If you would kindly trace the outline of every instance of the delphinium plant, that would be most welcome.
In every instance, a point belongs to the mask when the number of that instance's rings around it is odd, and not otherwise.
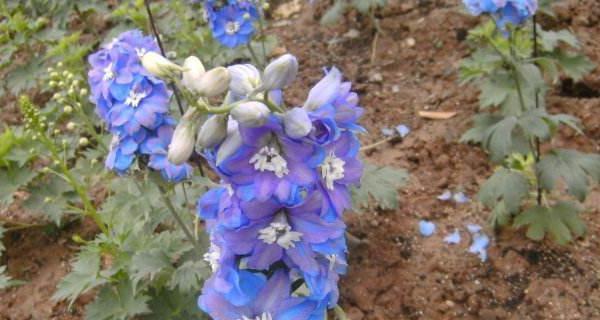
[[[206,283],[199,301],[200,308],[216,319],[323,319],[327,309],[336,307],[338,296],[337,281],[346,268],[345,226],[341,216],[352,204],[349,186],[360,183],[363,163],[358,159],[360,144],[355,134],[365,130],[356,123],[362,113],[356,93],[352,92],[350,82],[342,82],[342,74],[335,68],[330,68],[324,78],[311,89],[304,105],[290,108],[284,103],[283,90],[293,83],[298,70],[296,58],[288,54],[273,61],[262,72],[252,65],[244,64],[206,71],[195,57],[188,58],[182,66],[175,65],[161,57],[149,55],[141,57],[147,68],[168,79],[182,84],[182,92],[190,106],[177,128],[168,156],[177,163],[189,159],[195,145],[221,179],[221,186],[212,189],[198,200],[198,214],[205,220],[211,243],[210,251],[205,255],[215,273]],[[171,77],[176,70],[183,70],[183,79]],[[224,96],[223,102],[215,104],[214,96]],[[197,124],[205,116],[205,120],[196,135]]]
[[[553,139],[561,126],[566,125],[579,134],[583,133],[578,119],[568,114],[552,114],[547,111],[545,97],[550,88],[546,81],[557,82],[561,73],[577,81],[594,67],[587,58],[577,53],[579,46],[577,39],[567,30],[553,31],[543,30],[536,20],[537,0],[488,0],[484,1],[464,0],[466,7],[473,15],[488,14],[494,19],[470,31],[468,40],[476,47],[474,53],[462,63],[460,75],[463,83],[477,83],[481,92],[479,99],[482,112],[474,117],[474,126],[463,135],[462,141],[478,143],[489,153],[491,160],[499,165],[494,174],[483,184],[479,193],[479,200],[493,211],[491,219],[494,226],[527,227],[527,237],[541,241],[548,233],[555,242],[563,244],[585,233],[585,226],[578,214],[581,210],[575,202],[568,200],[566,195],[560,193],[560,180],[565,183],[567,193],[583,203],[588,192],[590,180],[600,181],[600,155],[585,153],[556,146]]]

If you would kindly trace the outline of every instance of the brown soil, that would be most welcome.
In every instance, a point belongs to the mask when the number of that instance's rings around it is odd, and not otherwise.
[[[584,217],[588,225],[588,235],[568,246],[560,247],[549,242],[537,243],[525,238],[522,231],[506,230],[496,233],[489,229],[484,230],[492,237],[488,262],[483,262],[467,251],[470,240],[463,227],[468,223],[486,224],[489,212],[475,203],[460,205],[442,202],[435,198],[446,189],[464,190],[472,199],[493,168],[480,148],[457,143],[477,108],[477,90],[458,86],[456,73],[459,61],[470,52],[464,40],[465,32],[480,21],[464,14],[458,0],[394,0],[380,16],[383,34],[378,37],[374,62],[370,63],[374,36],[368,20],[351,13],[335,27],[319,27],[317,20],[322,8],[304,5],[303,11],[289,17],[278,18],[271,30],[280,38],[281,52],[288,51],[298,56],[301,66],[302,87],[292,88],[291,100],[298,103],[304,98],[306,87],[320,78],[322,66],[337,65],[355,85],[367,110],[363,122],[370,132],[362,138],[365,145],[381,139],[380,128],[405,123],[414,130],[403,142],[384,146],[365,156],[367,161],[409,169],[411,181],[400,193],[400,209],[393,211],[374,211],[348,216],[349,231],[369,242],[351,247],[350,271],[341,284],[341,303],[351,320],[444,319],[600,319],[600,220],[600,192],[597,187],[586,201]],[[81,307],[90,299],[86,296],[78,301],[73,312],[67,312],[67,305],[50,300],[55,285],[68,269],[68,261],[77,249],[70,239],[74,232],[86,233],[85,223],[52,237],[34,230],[5,237],[9,273],[17,278],[27,280],[27,284],[0,293],[0,319],[81,319]],[[565,129],[552,144],[598,152],[600,137],[600,84],[600,70],[596,70],[579,83],[565,82],[555,88],[548,101],[550,111],[570,113],[581,118],[586,128],[584,137]],[[568,0],[557,7],[559,26],[571,28],[581,41],[585,52],[595,63],[600,64],[600,8],[595,0]],[[419,110],[456,111],[458,115],[448,120],[424,120],[416,115]],[[420,219],[434,220],[438,228],[431,238],[422,238],[416,229]],[[441,239],[455,228],[461,228],[463,241],[457,246],[446,245]]]

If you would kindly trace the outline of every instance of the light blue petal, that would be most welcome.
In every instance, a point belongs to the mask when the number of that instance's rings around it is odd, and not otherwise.
[[[434,223],[429,221],[423,220],[422,219],[419,223],[419,231],[422,236],[427,237],[432,236],[435,231],[436,227]]]
[[[455,231],[444,238],[444,242],[448,243],[449,244],[459,244],[461,240],[461,236],[459,230],[457,229],[455,229]]]
[[[442,201],[447,201],[451,199],[452,197],[452,193],[450,190],[446,190],[436,198]]]

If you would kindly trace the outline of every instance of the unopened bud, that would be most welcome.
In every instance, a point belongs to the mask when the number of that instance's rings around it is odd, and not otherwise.
[[[82,88],[80,91],[80,95],[82,96],[86,96],[88,94],[88,90],[86,88]]]
[[[242,125],[248,127],[257,127],[263,125],[267,119],[270,114],[270,110],[265,104],[254,101],[243,103],[235,107],[231,112],[231,116]]]
[[[76,128],[76,124],[72,122],[68,122],[66,126],[67,130],[72,131]]]
[[[233,154],[239,149],[242,144],[242,139],[241,134],[237,128],[228,133],[226,138],[219,148],[217,152],[216,163],[217,167],[219,165],[226,159]]]
[[[261,85],[261,81],[260,72],[253,66],[249,64],[239,64],[228,67],[231,77],[231,81],[229,87],[232,94],[236,96],[236,98],[245,98]]]
[[[211,97],[219,95],[223,93],[228,89],[231,79],[230,73],[226,68],[222,67],[217,67],[203,74],[200,80],[195,87],[197,92],[201,95],[207,97]]]
[[[227,135],[227,115],[214,115],[207,119],[201,127],[198,133],[196,144],[196,149],[199,151],[206,148],[210,148],[215,146],[222,142]]]
[[[195,56],[191,56],[186,58],[183,65],[184,71],[182,75],[182,85],[191,91],[197,91],[196,87],[199,83],[203,74],[206,72],[204,67],[200,59]]]
[[[285,132],[289,137],[297,139],[307,136],[310,132],[312,128],[312,123],[306,110],[301,108],[296,107],[286,112],[283,117],[283,121]]]
[[[179,123],[176,127],[170,144],[168,148],[168,158],[169,162],[178,165],[182,164],[190,158],[194,149],[195,141],[195,137],[197,129],[197,125],[200,115],[199,111],[195,108],[189,108],[181,119]]]
[[[172,62],[158,53],[150,51],[146,53],[141,57],[141,61],[144,68],[149,72],[154,75],[159,77],[163,77],[172,76],[179,73],[183,71],[183,68]]]
[[[65,106],[63,109],[64,113],[69,114],[73,112],[73,108],[70,106]]]
[[[309,95],[303,107],[309,111],[311,111],[330,103],[334,100],[339,93],[342,79],[342,74],[337,68],[333,67],[327,74],[323,79],[322,79],[310,90]]]
[[[81,146],[87,146],[89,144],[89,140],[87,138],[83,137],[81,139],[80,137],[79,144]]]
[[[291,84],[296,78],[298,71],[298,63],[296,57],[290,54],[285,54],[270,63],[265,69],[263,81],[263,88],[268,91],[268,90],[281,89]]]

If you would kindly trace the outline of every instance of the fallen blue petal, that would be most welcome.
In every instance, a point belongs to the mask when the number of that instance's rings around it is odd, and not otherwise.
[[[487,249],[489,245],[490,241],[489,237],[486,235],[481,233],[477,233],[479,234],[474,235],[472,244],[469,248],[469,252],[471,253],[478,254],[480,258],[483,262],[487,260]]]
[[[398,135],[403,138],[407,136],[411,131],[411,129],[407,126],[403,124],[397,125],[395,129]]]
[[[394,130],[393,130],[389,128],[385,127],[386,128],[382,128],[381,131],[382,135],[386,137],[390,137],[394,135],[395,134]]]
[[[444,242],[448,243],[449,244],[459,244],[461,240],[461,236],[459,230],[457,229],[455,229],[455,231],[444,238]]]
[[[458,192],[453,195],[453,198],[455,202],[461,204],[469,202],[471,200],[462,192]]]
[[[476,224],[467,224],[467,230],[472,234],[480,232],[482,229],[482,227],[480,225]]]
[[[419,223],[419,231],[422,236],[427,237],[431,236],[435,231],[436,227],[434,223],[429,221],[423,220],[422,219]]]
[[[442,201],[447,201],[451,199],[452,197],[452,192],[450,190],[446,190],[440,195],[436,198]]]

